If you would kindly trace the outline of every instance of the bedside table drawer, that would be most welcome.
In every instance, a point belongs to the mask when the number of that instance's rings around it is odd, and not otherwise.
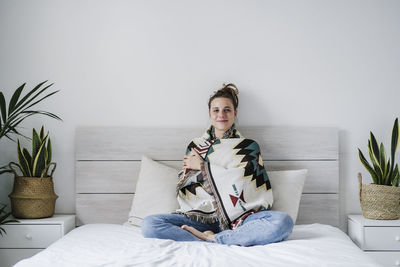
[[[0,240],[0,248],[45,248],[54,242],[62,237],[61,225],[42,225],[14,224],[12,225],[3,225],[3,227],[6,231],[7,235],[6,233]]]
[[[400,266],[400,251],[398,252],[385,252],[381,251],[383,252],[366,252],[369,256],[377,262],[383,265],[384,266],[394,266],[392,267]]]
[[[364,227],[365,234],[365,243],[364,250],[400,250],[400,227]]]

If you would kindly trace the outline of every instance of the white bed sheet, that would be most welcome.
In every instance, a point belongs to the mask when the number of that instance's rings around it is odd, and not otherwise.
[[[296,225],[293,232],[288,239],[282,242],[261,246],[246,247],[230,246],[204,242],[177,242],[170,240],[146,239],[141,236],[140,228],[111,224],[88,224],[75,229],[43,251],[28,259],[22,260],[14,266],[19,267],[50,267],[77,266],[81,267],[92,266],[216,266],[227,266],[231,267],[238,266],[319,266],[361,266],[365,267],[380,266],[365,254],[339,229],[328,225],[318,224]]]

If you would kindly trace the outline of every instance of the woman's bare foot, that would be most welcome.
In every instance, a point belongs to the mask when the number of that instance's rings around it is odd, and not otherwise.
[[[194,235],[200,239],[206,241],[210,241],[215,242],[214,233],[211,231],[210,230],[202,232],[199,231],[193,227],[186,225],[182,225],[181,228],[186,230]]]

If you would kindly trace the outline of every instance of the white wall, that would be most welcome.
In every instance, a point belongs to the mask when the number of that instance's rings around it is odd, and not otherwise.
[[[394,118],[400,115],[400,1],[318,1],[293,1],[237,0],[221,1],[153,0],[127,1],[81,0],[67,1],[39,0],[35,1],[1,0],[0,6],[0,88],[9,99],[14,89],[24,82],[28,82],[28,89],[45,79],[55,83],[52,89],[61,91],[40,106],[64,118],[62,123],[38,116],[25,123],[26,133],[30,135],[30,129],[44,124],[50,131],[54,149],[54,157],[58,164],[55,176],[56,191],[59,195],[56,211],[62,213],[74,213],[74,129],[79,125],[192,126],[207,126],[207,102],[209,95],[223,83],[228,81],[236,83],[240,90],[239,125],[284,125],[334,126],[340,128],[340,200],[342,229],[345,224],[345,214],[360,212],[356,174],[359,170],[367,177],[358,159],[357,146],[365,150],[370,129],[389,147],[390,134]],[[0,165],[15,159],[16,145],[3,139],[1,145]],[[11,175],[0,178],[0,202],[7,203],[12,181]]]

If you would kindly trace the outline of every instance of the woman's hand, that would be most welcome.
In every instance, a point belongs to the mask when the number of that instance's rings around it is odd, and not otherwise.
[[[183,163],[183,168],[186,169],[201,170],[201,163],[204,161],[202,157],[192,148],[190,153],[189,154],[184,156]]]

